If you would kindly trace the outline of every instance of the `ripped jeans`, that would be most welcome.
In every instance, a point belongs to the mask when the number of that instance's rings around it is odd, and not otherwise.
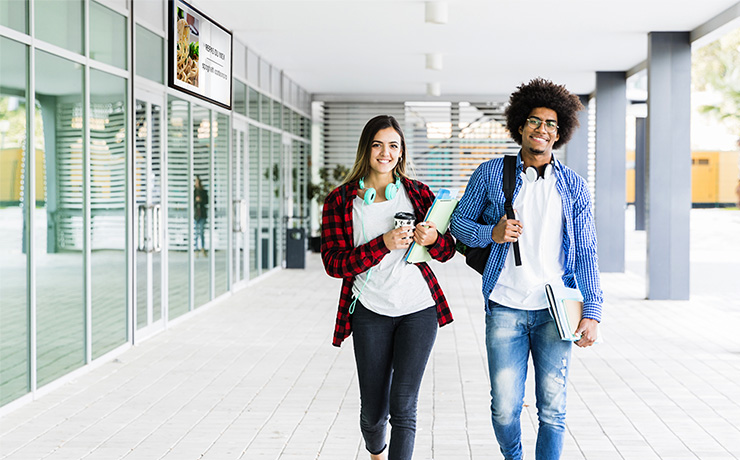
[[[486,316],[486,341],[491,387],[491,407],[494,432],[505,460],[519,460],[523,459],[520,418],[523,403],[529,356],[531,352],[534,364],[536,404],[539,424],[535,453],[536,460],[560,460],[565,428],[566,392],[568,369],[570,362],[572,343],[560,340],[556,327],[547,309],[532,311],[514,309],[489,301],[489,311]]]

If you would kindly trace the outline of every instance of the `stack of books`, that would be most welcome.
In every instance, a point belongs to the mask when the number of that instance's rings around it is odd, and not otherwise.
[[[559,333],[561,340],[576,341],[580,339],[580,334],[576,335],[575,333],[582,317],[583,304],[581,295],[579,290],[565,287],[558,287],[557,295],[550,284],[545,284],[545,290],[548,301],[548,308],[553,318]]]

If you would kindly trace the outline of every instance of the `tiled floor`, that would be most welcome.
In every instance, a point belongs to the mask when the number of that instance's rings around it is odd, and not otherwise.
[[[306,270],[283,270],[129,350],[109,362],[0,419],[0,459],[233,459],[328,460],[367,459],[358,430],[359,406],[351,339],[340,350],[330,345],[339,281],[324,275],[318,256],[310,253]],[[692,212],[692,299],[688,301],[645,301],[644,233],[628,232],[626,274],[603,274],[606,303],[602,332],[606,342],[586,350],[575,349],[570,375],[567,434],[563,459],[614,460],[740,459],[740,240],[740,211],[696,210]],[[433,265],[452,306],[456,322],[441,329],[421,388],[415,460],[500,459],[491,429],[479,278],[458,256],[449,263]],[[532,460],[537,421],[532,388],[528,385],[522,421],[526,458]]]

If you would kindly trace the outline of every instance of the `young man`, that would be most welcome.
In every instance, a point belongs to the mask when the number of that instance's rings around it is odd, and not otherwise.
[[[453,235],[469,247],[493,246],[482,278],[482,286],[486,315],[486,338],[491,386],[493,430],[506,460],[522,460],[520,416],[523,402],[528,358],[531,353],[535,371],[536,405],[538,410],[539,426],[536,448],[536,460],[560,459],[565,427],[566,389],[572,342],[561,340],[553,320],[547,309],[545,284],[579,289],[583,296],[583,317],[575,333],[581,337],[575,344],[586,348],[595,342],[603,302],[598,270],[596,236],[590,197],[585,180],[555,159],[552,151],[567,143],[578,124],[577,111],[584,109],[577,96],[567,91],[564,87],[542,79],[535,79],[520,87],[511,95],[506,113],[507,127],[515,141],[521,145],[516,168],[516,185],[512,201],[517,219],[506,219],[502,186],[504,158],[493,159],[480,165],[472,175],[464,195],[452,216],[451,229]],[[517,267],[510,246],[515,241],[519,242],[522,263]]]

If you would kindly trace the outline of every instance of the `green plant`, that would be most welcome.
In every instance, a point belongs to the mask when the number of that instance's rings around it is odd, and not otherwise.
[[[319,169],[319,183],[310,182],[307,186],[307,194],[309,199],[315,199],[319,206],[322,206],[328,194],[342,182],[349,172],[349,168],[339,164],[331,168],[326,166]]]

